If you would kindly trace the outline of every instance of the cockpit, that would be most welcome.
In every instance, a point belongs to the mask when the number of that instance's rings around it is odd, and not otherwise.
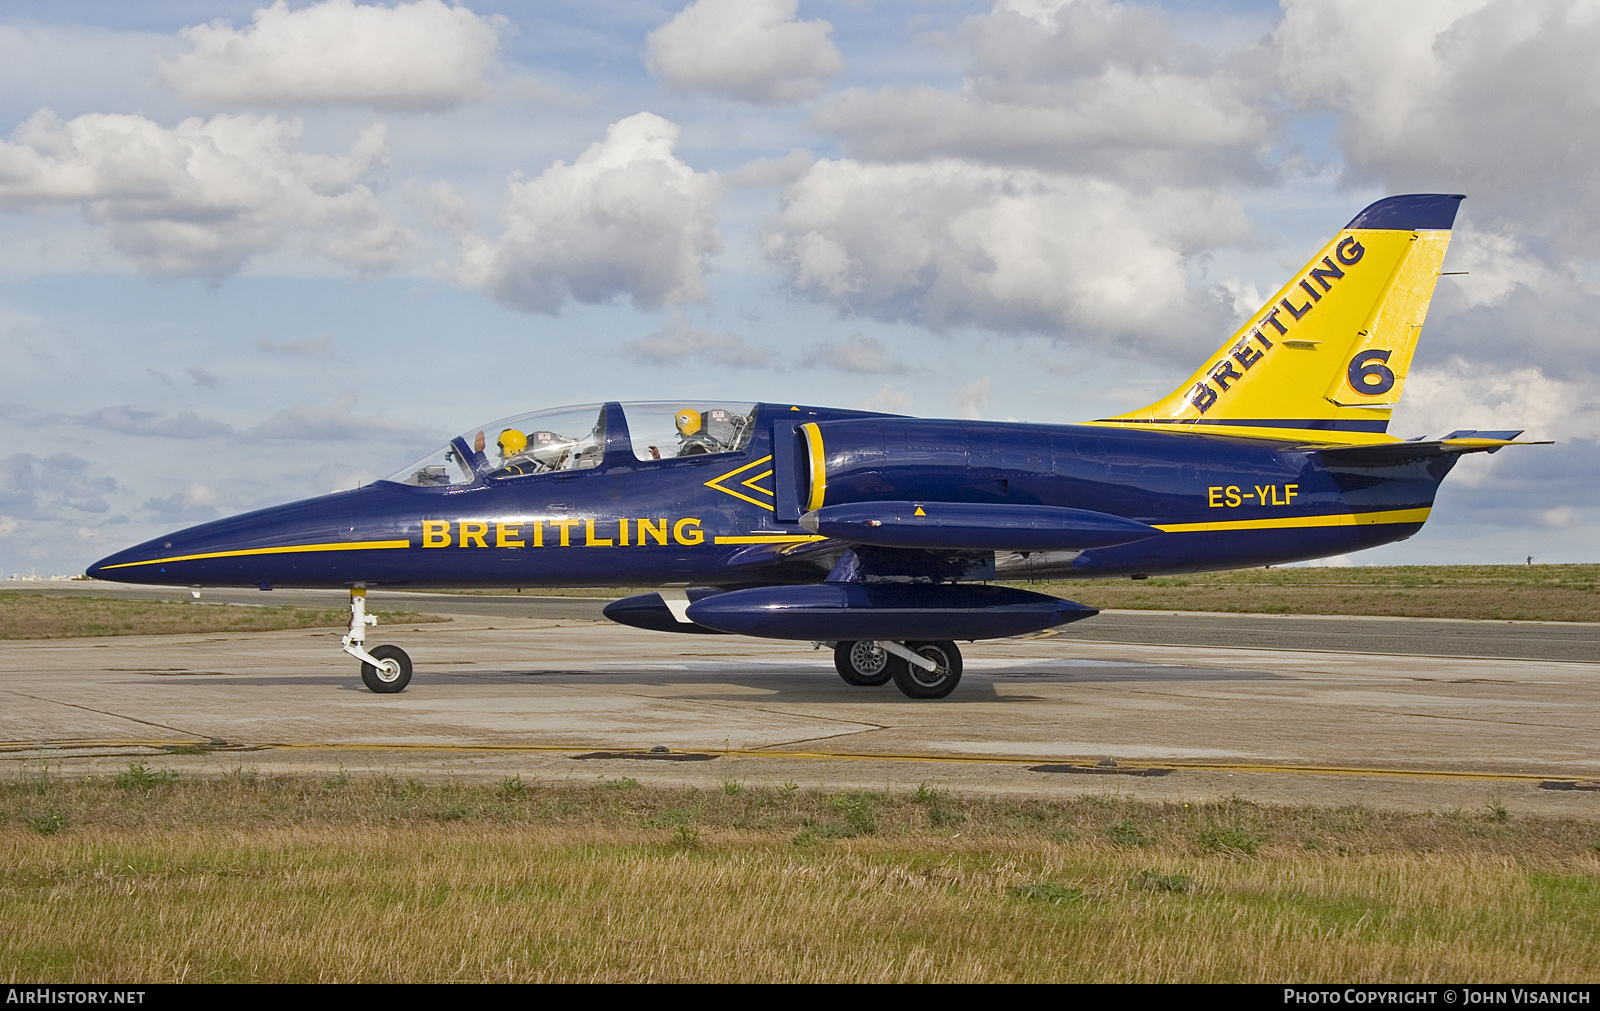
[[[607,418],[618,416],[604,404],[559,408],[513,416],[467,431],[433,453],[387,478],[391,482],[421,487],[456,487],[480,481],[498,481],[597,468],[620,433],[608,433]],[[753,434],[755,405],[688,401],[616,404],[634,457],[639,462],[668,461],[698,456],[738,453],[747,447]]]

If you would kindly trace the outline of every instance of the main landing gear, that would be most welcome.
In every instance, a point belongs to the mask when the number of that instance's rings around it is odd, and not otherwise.
[[[903,643],[885,640],[838,641],[834,647],[835,666],[841,678],[851,686],[878,686],[893,680],[902,694],[915,699],[937,699],[950,694],[960,681],[963,667],[961,655],[954,641],[908,641]]]
[[[405,651],[397,646],[384,644],[375,647],[369,652],[364,647],[367,625],[377,625],[377,617],[365,613],[366,587],[352,587],[350,600],[351,620],[349,632],[342,638],[343,651],[361,660],[361,677],[367,688],[379,694],[399,693],[405,689],[412,677],[412,663]]]

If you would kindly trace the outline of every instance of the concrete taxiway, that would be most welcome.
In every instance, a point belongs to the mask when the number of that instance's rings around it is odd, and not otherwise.
[[[1600,818],[1600,625],[1110,613],[1045,636],[966,645],[966,679],[947,700],[912,702],[890,687],[850,689],[833,674],[830,654],[802,644],[642,632],[596,620],[599,601],[578,599],[385,594],[374,603],[451,614],[449,623],[381,626],[372,642],[395,642],[410,651],[418,670],[408,692],[386,697],[366,692],[332,630],[0,642],[0,769],[113,770],[134,759],[214,774],[245,766],[264,772],[334,770],[580,781],[616,778],[713,786],[724,779],[830,787],[911,787],[925,781],[958,790],[1072,795],[1110,790],[1153,799],[1196,800],[1235,795],[1264,801],[1368,804],[1407,808],[1480,808],[1492,798],[1518,812]],[[272,603],[338,603],[342,594],[273,593]],[[214,750],[181,756],[166,750],[195,743]]]

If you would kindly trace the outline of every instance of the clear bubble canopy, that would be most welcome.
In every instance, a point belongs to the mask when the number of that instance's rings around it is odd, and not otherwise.
[[[592,404],[543,410],[512,416],[467,431],[431,454],[388,477],[387,481],[421,487],[446,487],[466,485],[481,480],[504,480],[557,472],[582,470],[600,466],[607,446],[607,413],[604,404]],[[693,456],[739,452],[747,446],[753,431],[754,404],[684,400],[620,404],[634,457],[641,462],[669,461]]]

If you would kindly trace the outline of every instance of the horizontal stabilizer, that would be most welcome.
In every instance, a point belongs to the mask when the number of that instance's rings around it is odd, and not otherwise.
[[[1141,522],[1102,512],[1053,506],[974,503],[878,501],[841,504],[813,510],[800,518],[801,525],[816,534],[851,543],[883,547],[927,549],[1036,551],[1079,550],[1125,544],[1152,537],[1161,531]]]
[[[1517,445],[1550,445],[1550,441],[1517,441],[1520,430],[1494,431],[1460,430],[1437,440],[1334,447],[1312,447],[1325,462],[1335,465],[1356,466],[1384,466],[1417,460],[1479,452],[1493,453],[1506,446]]]
[[[1456,430],[1442,437],[1441,441],[1448,442],[1459,440],[1492,440],[1508,442],[1512,441],[1522,434],[1523,430],[1497,430],[1493,431],[1479,430]]]

